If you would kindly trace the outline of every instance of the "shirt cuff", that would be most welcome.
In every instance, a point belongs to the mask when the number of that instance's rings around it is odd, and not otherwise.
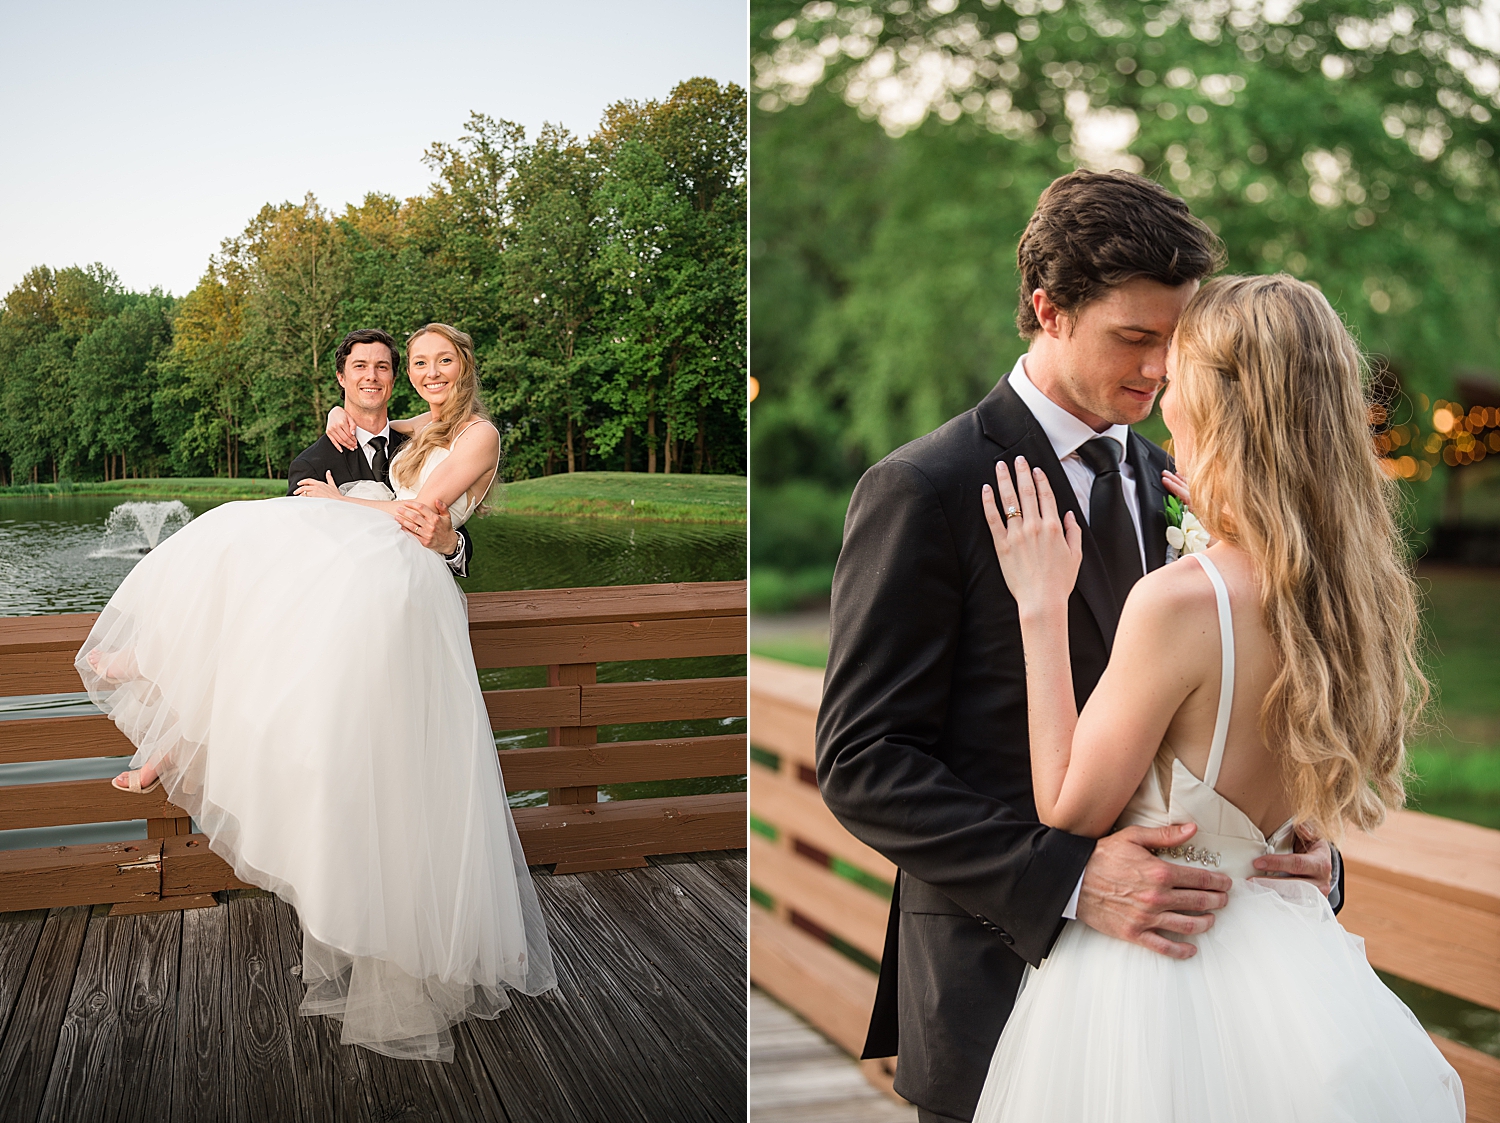
[[[452,554],[442,555],[446,563],[451,567],[457,568],[461,567],[464,558],[465,548],[465,541],[462,535],[457,535],[457,544]]]
[[[1063,919],[1076,920],[1078,907],[1083,881],[1083,875],[1081,874],[1078,881],[1062,914]]]

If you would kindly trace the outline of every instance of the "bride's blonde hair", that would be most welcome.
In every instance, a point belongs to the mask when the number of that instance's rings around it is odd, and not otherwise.
[[[1338,839],[1345,821],[1368,831],[1404,802],[1405,738],[1427,701],[1430,689],[1418,662],[1419,621],[1415,583],[1406,563],[1397,523],[1397,485],[1379,465],[1370,429],[1367,362],[1320,290],[1283,275],[1217,278],[1195,295],[1176,328],[1178,405],[1193,434],[1190,473],[1194,511],[1211,534],[1248,552],[1259,575],[1264,619],[1281,663],[1261,710],[1261,735],[1282,762],[1296,817],[1326,838]]]
[[[454,385],[453,396],[445,408],[445,417],[427,424],[405,447],[391,465],[391,474],[396,483],[409,487],[413,485],[427,454],[436,447],[450,447],[460,428],[471,418],[476,416],[487,421],[491,419],[479,393],[477,366],[472,338],[466,333],[443,323],[430,323],[412,332],[406,339],[408,369],[410,365],[410,349],[415,340],[426,334],[437,334],[452,344],[459,356],[460,368],[459,376]]]

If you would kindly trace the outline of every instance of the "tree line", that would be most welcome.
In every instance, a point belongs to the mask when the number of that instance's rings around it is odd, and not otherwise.
[[[33,268],[0,304],[0,483],[152,476],[283,476],[292,457],[318,437],[327,409],[340,400],[332,353],[347,330],[380,326],[398,338],[431,320],[451,323],[474,336],[485,399],[503,434],[507,478],[586,470],[743,473],[746,453],[746,103],[743,89],[698,77],[680,84],[665,101],[616,102],[586,140],[550,124],[529,139],[520,125],[474,113],[459,141],[433,143],[423,157],[437,177],[425,195],[403,200],[377,192],[335,214],[313,198],[263,207],[239,235],[224,240],[196,287],[184,297],[127,291],[104,265]],[[393,417],[426,408],[402,376],[391,403]]]
[[[1466,34],[1479,6],[1309,0],[1290,5],[985,0],[821,2],[758,0],[753,4],[752,371],[759,383],[752,428],[752,563],[758,575],[786,575],[789,599],[827,589],[850,489],[868,465],[979,401],[1027,347],[1016,331],[1016,243],[1043,188],[1073,167],[1111,165],[1141,171],[1180,195],[1224,238],[1230,273],[1289,272],[1320,286],[1375,360],[1384,406],[1376,423],[1390,471],[1408,483],[1418,527],[1432,524],[1455,471],[1476,482],[1495,465],[1465,466],[1500,448],[1466,411],[1500,401],[1465,400],[1464,381],[1500,367],[1500,162],[1500,59]],[[1154,440],[1167,436],[1158,419],[1145,429]]]

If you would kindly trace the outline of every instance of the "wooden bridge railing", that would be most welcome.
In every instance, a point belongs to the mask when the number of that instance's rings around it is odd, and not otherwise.
[[[877,979],[856,957],[879,962],[890,900],[867,886],[893,883],[895,866],[846,832],[821,801],[814,774],[814,725],[823,682],[821,672],[752,656],[750,663],[750,736],[753,747],[776,757],[774,765],[755,752],[750,769],[750,877],[754,898],[771,906],[751,910],[751,978],[756,984],[799,1013],[855,1057],[862,1048]],[[1346,862],[1347,902],[1339,916],[1346,929],[1365,938],[1367,957],[1374,967],[1491,1008],[1500,1008],[1500,831],[1403,810],[1373,836],[1350,835],[1341,849]],[[1500,1059],[1435,1035],[1434,1039],[1464,1080],[1470,1123],[1500,1123]],[[889,1090],[894,1068],[888,1061],[862,1062],[870,1081]]]
[[[549,686],[484,692],[494,730],[548,729],[548,747],[509,749],[500,756],[505,785],[509,791],[547,789],[548,805],[517,809],[514,815],[527,860],[566,872],[645,865],[646,855],[743,847],[746,833],[746,797],[743,792],[597,802],[599,785],[744,774],[746,737],[726,735],[598,743],[599,725],[740,717],[748,712],[744,677],[597,683],[598,662],[742,654],[746,651],[746,584],[742,581],[470,594],[470,636],[478,668],[547,666]],[[0,851],[0,911],[113,902],[112,912],[148,912],[213,905],[215,890],[242,887],[202,835],[191,834],[187,813],[166,801],[164,788],[145,796],[121,792],[104,779],[0,785],[0,830],[147,819],[146,840]],[[94,621],[94,614],[0,618],[0,697],[81,691],[73,660]],[[0,764],[131,754],[135,750],[106,716],[96,715],[0,719]]]

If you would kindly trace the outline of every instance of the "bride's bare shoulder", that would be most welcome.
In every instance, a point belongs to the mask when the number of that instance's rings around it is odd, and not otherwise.
[[[1171,622],[1175,628],[1201,614],[1206,618],[1215,616],[1217,610],[1213,588],[1207,575],[1199,564],[1184,557],[1150,572],[1134,584],[1127,598],[1121,617],[1122,627],[1129,620],[1155,619]]]

